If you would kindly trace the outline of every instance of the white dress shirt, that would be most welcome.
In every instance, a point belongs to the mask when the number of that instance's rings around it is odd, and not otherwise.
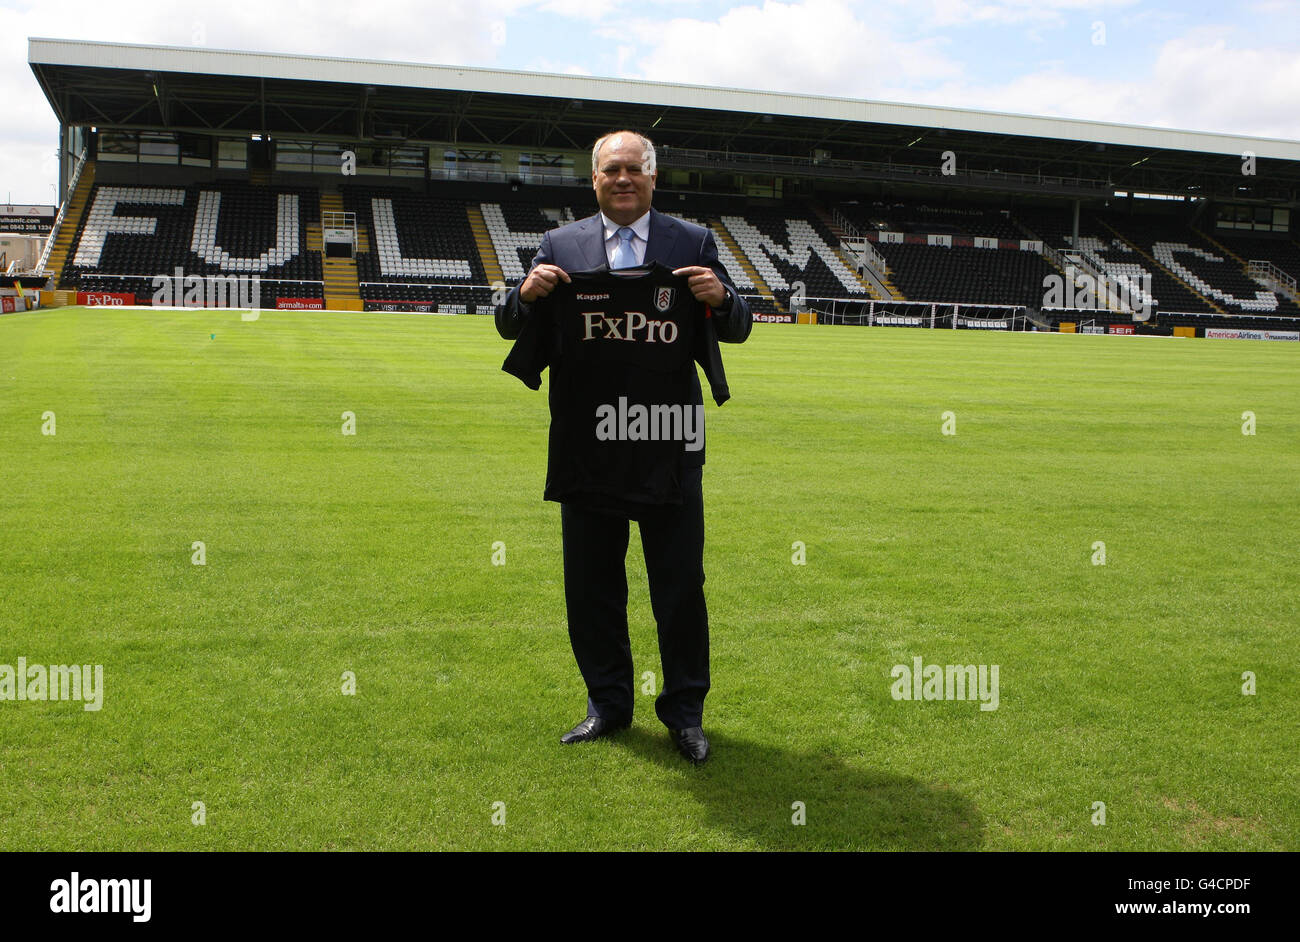
[[[648,210],[644,215],[630,225],[634,235],[630,242],[638,266],[643,265],[648,241],[650,214]],[[606,254],[609,265],[613,267],[615,254],[620,244],[620,240],[617,233],[621,226],[613,222],[601,211],[600,215],[603,229]]]

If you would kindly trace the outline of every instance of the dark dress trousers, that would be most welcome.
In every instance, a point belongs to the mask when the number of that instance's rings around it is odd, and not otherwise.
[[[686,454],[681,505],[664,505],[638,520],[663,668],[662,687],[655,704],[657,716],[671,730],[702,725],[703,702],[710,686],[707,608],[704,595],[702,478],[704,449]],[[627,622],[626,552],[630,533],[629,518],[564,502],[561,508],[565,596],[571,646],[588,690],[588,712],[618,725],[632,720],[636,685]],[[752,324],[751,312],[720,263],[712,231],[652,210],[644,263],[658,262],[671,268],[700,265],[713,269],[728,290],[729,305],[712,313],[718,340],[739,344],[748,337]],[[600,214],[546,232],[532,264],[551,263],[569,272],[597,268],[608,263]],[[496,313],[497,330],[504,339],[515,339],[530,309],[519,297],[517,285]],[[703,403],[698,377],[693,374],[695,404]]]

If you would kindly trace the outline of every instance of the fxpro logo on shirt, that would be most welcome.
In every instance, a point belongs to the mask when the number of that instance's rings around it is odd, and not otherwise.
[[[673,343],[678,339],[679,331],[677,323],[671,320],[660,320],[649,318],[642,312],[628,311],[622,316],[597,311],[581,313],[586,327],[582,337],[584,341],[596,339],[605,340],[640,341],[647,343]]]
[[[704,405],[628,403],[627,397],[620,396],[617,405],[605,403],[596,407],[596,437],[598,441],[684,441],[686,451],[698,451],[703,447],[704,425]]]

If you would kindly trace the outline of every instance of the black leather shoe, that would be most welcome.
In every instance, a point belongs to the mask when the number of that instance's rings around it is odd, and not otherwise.
[[[699,765],[706,761],[710,753],[710,744],[701,727],[693,727],[680,730],[669,730],[671,738],[681,754],[694,764]]]
[[[598,716],[589,715],[580,723],[561,737],[561,743],[568,744],[588,741],[607,736],[617,731],[628,727],[630,723],[613,724]]]

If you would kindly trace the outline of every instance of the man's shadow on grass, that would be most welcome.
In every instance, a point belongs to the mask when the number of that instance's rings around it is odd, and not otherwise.
[[[633,727],[610,740],[614,749],[625,749],[663,770],[666,783],[676,778],[682,790],[694,796],[707,810],[707,824],[729,832],[758,850],[878,850],[941,851],[977,850],[983,843],[983,820],[973,802],[951,789],[862,767],[815,747],[804,749],[785,748],[719,733],[709,733],[713,753],[705,766],[693,767],[675,751],[663,728]],[[803,802],[806,824],[794,825],[795,802]]]

